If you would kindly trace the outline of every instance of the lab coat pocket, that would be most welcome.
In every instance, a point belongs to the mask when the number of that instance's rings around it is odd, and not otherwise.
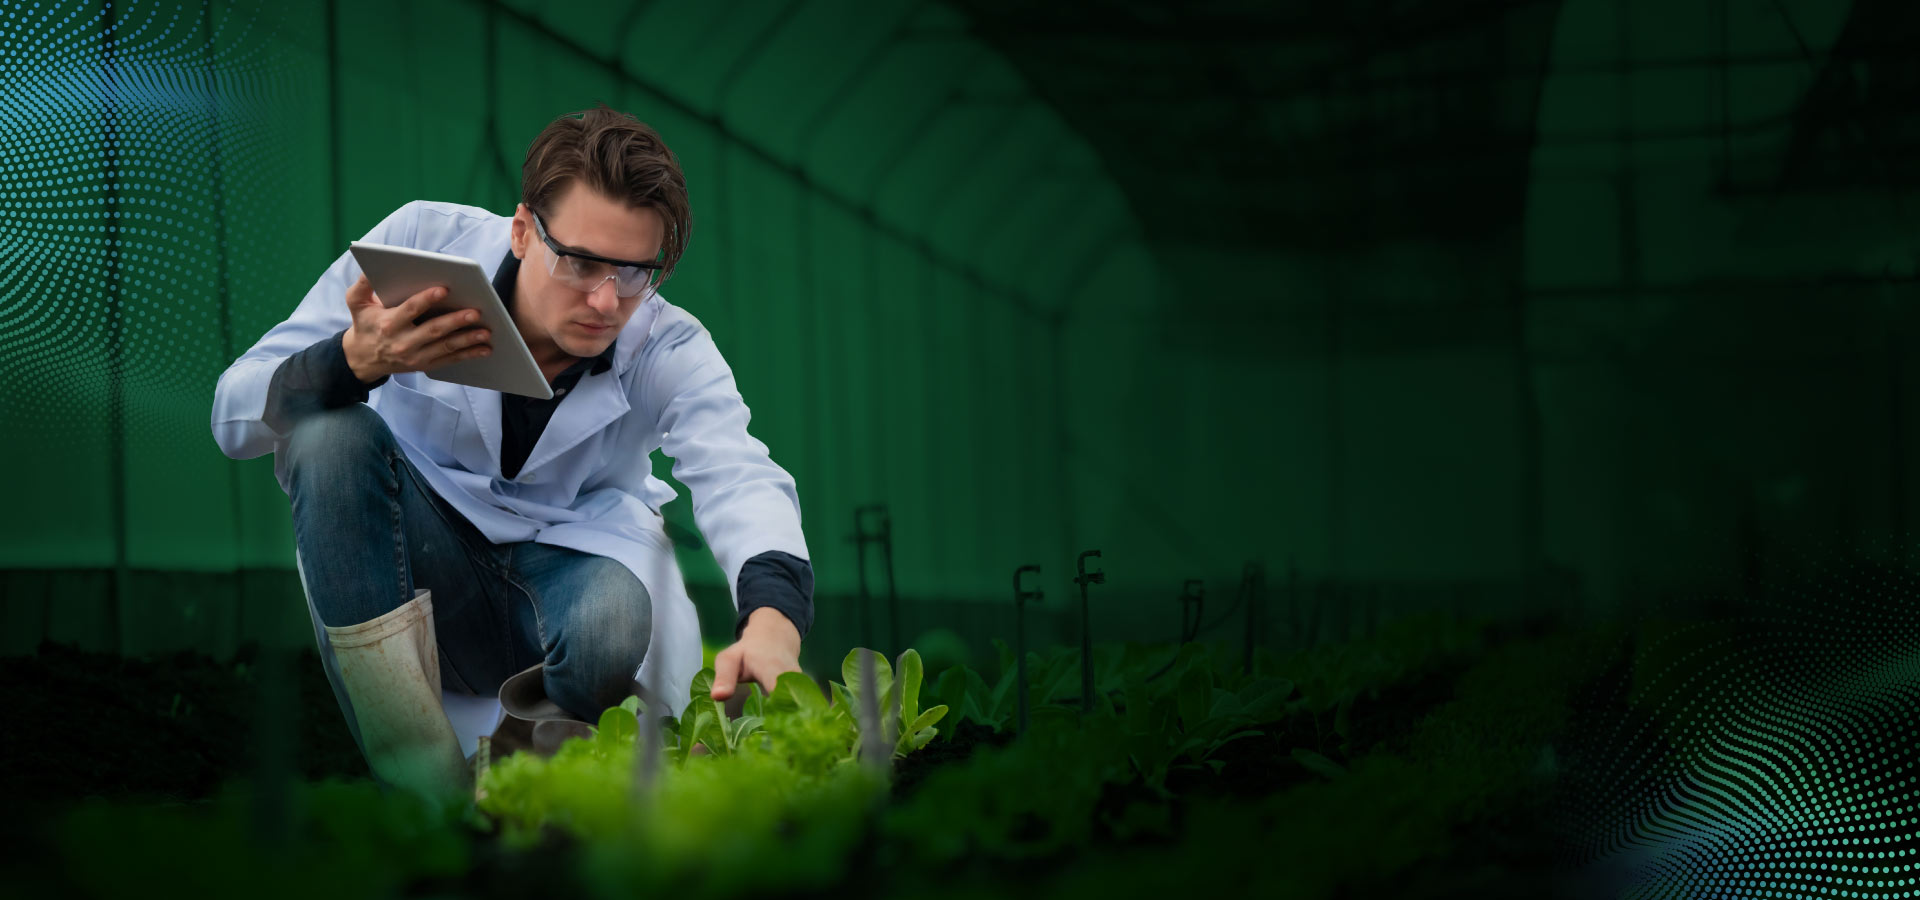
[[[397,438],[423,452],[436,463],[449,466],[454,463],[453,444],[460,416],[457,408],[433,396],[391,380],[376,391],[382,399],[378,409]]]

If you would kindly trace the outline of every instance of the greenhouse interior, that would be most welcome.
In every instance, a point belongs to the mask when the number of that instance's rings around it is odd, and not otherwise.
[[[0,0],[0,460],[21,514],[0,525],[0,667],[20,715],[0,731],[9,799],[0,877],[13,894],[63,897],[1040,896],[1920,898],[1920,476],[1916,469],[1920,319],[1920,5],[1894,0],[1221,0],[726,0]]]

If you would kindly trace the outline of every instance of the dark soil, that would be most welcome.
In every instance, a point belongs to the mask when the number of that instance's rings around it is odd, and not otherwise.
[[[155,800],[187,801],[208,798],[229,777],[259,772],[276,762],[293,777],[364,776],[368,771],[342,716],[316,652],[309,648],[295,656],[264,656],[254,644],[242,649],[233,662],[223,663],[194,652],[134,660],[45,642],[34,657],[0,657],[0,687],[10,698],[11,723],[0,731],[0,788],[18,808],[48,812],[91,796],[116,801]],[[277,745],[287,748],[291,760],[263,760],[260,750]]]
[[[1015,738],[1011,732],[996,732],[991,728],[972,721],[961,721],[949,741],[946,730],[949,726],[944,722],[939,726],[942,730],[933,741],[902,759],[896,760],[892,785],[892,795],[897,799],[909,797],[930,772],[941,766],[964,760],[981,746],[1005,746]]]

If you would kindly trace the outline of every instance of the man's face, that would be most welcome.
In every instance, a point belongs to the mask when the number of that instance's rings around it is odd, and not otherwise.
[[[615,281],[609,280],[587,293],[561,282],[554,273],[565,274],[565,261],[554,267],[552,251],[539,239],[529,207],[519,204],[512,223],[512,251],[522,262],[516,281],[513,317],[537,362],[550,365],[570,357],[593,357],[610,345],[646,296],[617,297]],[[656,210],[633,208],[591,190],[576,179],[540,217],[549,237],[564,249],[617,260],[654,261],[664,243],[665,222]]]

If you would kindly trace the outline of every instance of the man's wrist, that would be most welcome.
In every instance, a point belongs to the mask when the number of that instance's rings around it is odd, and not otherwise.
[[[742,631],[742,637],[749,631],[761,631],[772,629],[779,633],[790,632],[796,644],[800,638],[798,626],[780,610],[771,606],[763,606],[752,610]]]
[[[357,349],[358,345],[355,339],[356,331],[350,327],[342,337],[342,349],[348,366],[354,376],[364,384],[371,385],[382,378],[386,373],[375,371],[372,361],[360,358]]]

